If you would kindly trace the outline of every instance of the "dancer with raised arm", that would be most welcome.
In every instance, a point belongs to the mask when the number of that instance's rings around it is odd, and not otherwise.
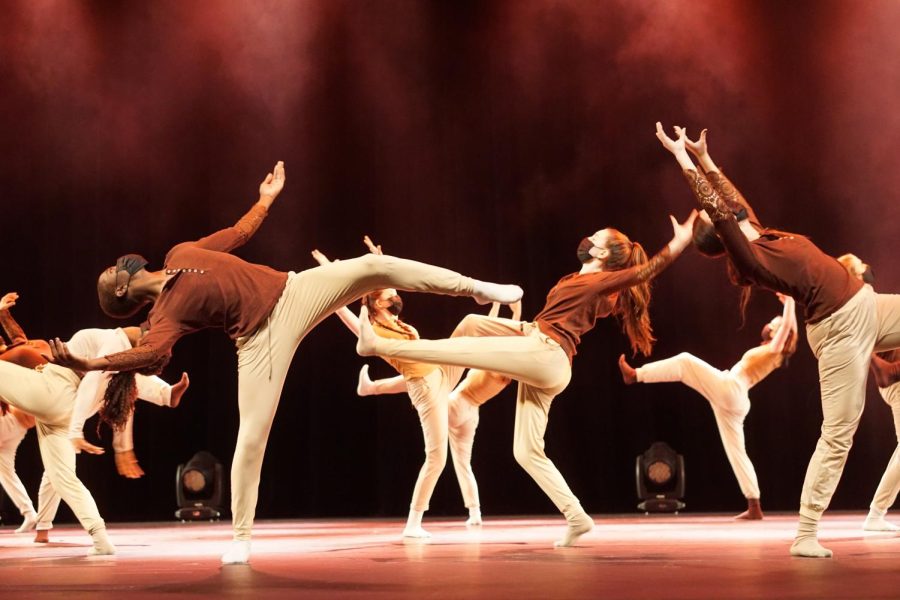
[[[868,531],[900,531],[900,527],[886,520],[886,513],[895,502],[900,488],[900,350],[896,349],[885,353],[872,355],[870,367],[880,394],[891,410],[898,444],[888,463],[871,502],[869,512],[862,528]],[[874,287],[874,277],[871,267],[853,254],[845,254],[838,258],[839,262],[855,277]]]
[[[747,509],[734,518],[756,521],[763,518],[760,500],[760,491],[755,470],[745,448],[744,421],[750,409],[749,390],[776,369],[784,365],[797,348],[797,325],[793,299],[779,294],[779,298],[784,304],[782,316],[773,318],[762,330],[762,343],[744,353],[740,361],[728,370],[719,370],[700,359],[685,352],[670,358],[645,364],[635,369],[628,364],[623,353],[618,360],[625,384],[641,383],[682,382],[705,397],[712,408],[727,457],[747,502]]]
[[[284,165],[280,161],[259,186],[259,201],[235,224],[196,241],[181,243],[170,250],[160,271],[146,271],[147,260],[136,254],[122,256],[98,278],[98,295],[102,309],[111,316],[125,319],[149,304],[153,305],[148,317],[150,329],[137,348],[96,359],[86,359],[69,352],[62,342],[53,340],[54,361],[79,370],[116,370],[124,380],[118,402],[127,407],[135,400],[127,384],[127,371],[157,371],[168,359],[173,346],[181,337],[204,328],[223,328],[238,346],[238,397],[240,424],[231,473],[234,538],[230,549],[222,557],[223,564],[247,564],[263,454],[286,376],[296,348],[309,331],[338,308],[373,290],[388,288],[472,297],[481,302],[514,302],[522,296],[521,287],[482,282],[442,268],[388,256],[369,255],[295,273],[287,273],[244,261],[230,253],[248,241],[261,225],[285,181]]]
[[[465,377],[448,395],[448,422],[449,444],[453,464],[465,506],[468,510],[467,526],[477,526],[483,524],[479,492],[471,461],[474,440],[480,417],[480,406],[498,395],[512,380],[508,376],[476,369],[469,369]],[[362,396],[407,392],[406,383],[402,376],[372,381],[369,376],[368,365],[364,365],[360,371],[357,393]],[[521,301],[511,304],[512,320],[519,321],[521,317]],[[499,303],[493,303],[488,317],[499,317]]]
[[[363,306],[360,316],[360,335],[357,348],[359,354],[466,367],[503,374],[518,381],[516,420],[514,430],[514,456],[567,519],[568,527],[565,535],[555,545],[564,547],[573,545],[580,536],[592,529],[593,522],[560,473],[544,452],[544,437],[551,403],[568,385],[571,375],[571,363],[581,336],[593,328],[598,318],[616,315],[621,320],[634,352],[649,354],[654,340],[649,318],[650,281],[679,255],[690,242],[694,211],[683,225],[672,219],[674,237],[660,252],[648,261],[642,247],[617,230],[611,228],[599,230],[579,244],[577,254],[582,266],[580,271],[563,277],[548,294],[544,308],[531,323],[473,315],[468,316],[470,336],[439,340],[393,340],[378,337],[368,323],[367,308]]]
[[[753,227],[748,218],[737,221],[731,205],[735,202],[746,206],[747,202],[709,157],[705,129],[696,143],[687,139],[684,129],[676,128],[676,138],[670,138],[658,122],[656,136],[681,166],[700,207],[707,215],[706,229],[714,229],[727,257],[732,281],[737,285],[760,287],[793,297],[804,309],[808,342],[818,360],[823,416],[821,435],[808,467],[801,496],[798,532],[790,551],[793,556],[831,557],[832,551],[820,545],[817,538],[818,522],[827,508],[841,475],[865,402],[865,390],[871,352],[900,348],[900,295],[878,294],[848,273],[837,260],[827,255],[803,235]],[[689,154],[689,149],[697,158],[704,172],[696,168]]]

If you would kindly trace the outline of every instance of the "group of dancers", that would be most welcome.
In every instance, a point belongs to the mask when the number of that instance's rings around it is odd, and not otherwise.
[[[603,228],[578,243],[579,271],[564,276],[548,293],[543,309],[530,321],[520,321],[522,288],[476,280],[444,268],[386,255],[367,237],[368,255],[332,263],[319,251],[312,252],[320,267],[287,273],[244,261],[231,253],[255,235],[285,183],[284,165],[280,161],[259,186],[259,201],[233,226],[171,248],[158,272],[147,270],[148,261],[138,254],[124,255],[100,274],[97,286],[100,306],[110,317],[130,318],[149,305],[145,329],[83,330],[66,343],[57,338],[38,344],[19,334],[0,355],[0,400],[9,405],[17,436],[33,418],[49,485],[70,507],[93,539],[92,554],[112,554],[115,550],[93,500],[75,474],[75,451],[101,451],[84,441],[79,429],[94,410],[126,440],[116,446],[121,472],[132,477],[141,473],[127,439],[136,398],[174,407],[189,384],[186,374],[172,387],[155,377],[166,365],[179,338],[210,326],[224,329],[238,348],[239,431],[231,471],[234,541],[222,557],[223,564],[248,563],[261,466],[270,428],[293,355],[307,332],[335,312],[355,335],[358,355],[382,357],[398,371],[398,377],[372,382],[365,366],[359,375],[359,395],[406,392],[419,415],[425,446],[425,460],[417,479],[403,536],[428,537],[421,521],[450,450],[471,525],[481,524],[480,500],[470,461],[480,405],[517,381],[513,455],[565,517],[568,527],[556,546],[570,547],[595,524],[544,450],[544,436],[553,399],[567,388],[578,343],[601,317],[617,317],[634,354],[651,355],[654,340],[649,314],[650,284],[692,243],[707,256],[725,256],[733,284],[773,291],[783,304],[782,314],[764,327],[763,340],[728,371],[719,371],[687,353],[634,368],[622,355],[618,363],[625,383],[683,381],[710,401],[728,458],[749,505],[741,519],[762,519],[759,485],[744,446],[743,421],[750,407],[748,390],[777,368],[785,365],[798,344],[795,303],[803,309],[808,342],[818,360],[824,421],[803,485],[798,532],[790,554],[809,557],[832,556],[817,540],[817,525],[837,485],[862,411],[870,361],[886,401],[892,406],[900,442],[900,404],[898,355],[871,358],[873,353],[900,348],[900,296],[874,293],[862,261],[844,257],[843,263],[825,254],[805,236],[762,227],[752,208],[711,159],[704,130],[695,142],[678,126],[671,138],[657,122],[657,138],[681,166],[698,206],[683,223],[672,217],[672,240],[649,259],[642,246],[614,228]],[[473,297],[481,304],[493,303],[490,314],[465,316],[446,340],[426,340],[399,317],[403,304],[397,290]],[[900,490],[900,444],[872,502],[866,528],[892,529],[883,516]],[[46,531],[43,494],[38,515],[29,503],[18,503],[28,529],[32,521]],[[498,317],[501,303],[511,305],[513,318]],[[347,306],[362,298],[358,317]]]

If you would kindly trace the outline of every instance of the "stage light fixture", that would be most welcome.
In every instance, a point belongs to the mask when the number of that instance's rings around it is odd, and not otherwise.
[[[636,457],[636,472],[637,494],[641,501],[638,505],[638,509],[645,512],[677,512],[686,506],[683,501],[685,486],[685,472],[683,456],[679,454],[664,442],[655,442],[648,450]]]
[[[186,464],[179,465],[176,472],[176,498],[179,507],[174,516],[181,521],[192,520],[217,520],[220,516],[223,503],[224,477],[224,470],[222,464],[210,453],[206,451],[197,452]]]

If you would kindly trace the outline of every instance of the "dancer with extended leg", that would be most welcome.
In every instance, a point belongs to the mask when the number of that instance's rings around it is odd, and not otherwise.
[[[618,360],[625,384],[637,383],[681,382],[695,390],[708,400],[714,413],[725,451],[742,492],[747,500],[747,510],[736,516],[737,519],[757,520],[763,518],[760,500],[760,491],[754,467],[746,452],[743,425],[750,408],[749,390],[776,369],[783,366],[796,349],[797,325],[793,298],[778,295],[784,305],[783,314],[766,325],[762,332],[763,343],[747,351],[731,369],[722,371],[688,353],[682,353],[670,358],[645,364],[635,369],[628,364],[623,353]]]
[[[224,328],[238,346],[238,400],[241,420],[231,473],[234,543],[222,558],[225,564],[249,562],[251,529],[255,511],[260,473],[266,442],[291,360],[303,337],[332,312],[373,290],[388,288],[472,297],[481,302],[514,302],[522,296],[521,288],[478,281],[443,268],[387,256],[370,255],[296,273],[286,273],[246,262],[230,253],[248,240],[260,226],[284,183],[284,165],[280,161],[259,187],[259,200],[237,224],[196,241],[179,244],[168,252],[162,271],[146,271],[147,261],[138,255],[125,255],[99,276],[98,291],[101,306],[108,315],[125,319],[149,304],[154,305],[148,316],[150,330],[136,349],[91,360],[72,355],[60,341],[53,342],[54,360],[77,369],[126,371],[157,369],[165,362],[178,339],[202,328]],[[133,394],[122,394],[119,401],[127,406],[133,403]]]
[[[679,255],[690,241],[694,211],[683,225],[672,219],[674,236],[665,248],[648,261],[642,247],[615,229],[604,229],[583,240],[578,248],[581,271],[563,277],[548,294],[545,306],[532,323],[473,315],[466,317],[471,337],[459,337],[442,340],[391,340],[378,337],[369,325],[365,306],[359,318],[361,330],[357,350],[362,355],[373,355],[438,364],[450,364],[503,374],[519,381],[514,439],[514,456],[568,520],[568,530],[557,546],[570,546],[593,526],[593,522],[545,452],[543,440],[552,399],[566,388],[571,376],[571,361],[581,336],[593,328],[597,319],[613,315],[620,317],[634,352],[649,354],[654,340],[649,320],[650,281]]]
[[[657,122],[657,137],[681,166],[695,196],[710,222],[698,220],[699,225],[717,234],[722,252],[727,253],[730,273],[735,284],[760,287],[793,297],[804,309],[808,342],[818,360],[823,414],[821,436],[808,468],[802,491],[798,532],[791,549],[792,556],[831,557],[832,551],[821,546],[817,539],[818,522],[828,505],[839,480],[864,406],[867,375],[871,352],[900,348],[900,295],[874,294],[871,287],[854,278],[833,258],[824,253],[805,236],[754,227],[747,218],[736,220],[731,204],[748,206],[745,200],[709,157],[705,129],[697,142],[688,142],[683,128],[676,128],[676,139],[669,138]],[[689,155],[688,149],[696,156],[704,172],[698,171]]]
[[[513,380],[505,375],[474,369],[469,369],[464,379],[448,394],[448,422],[449,444],[454,468],[466,508],[469,514],[466,524],[470,526],[481,525],[483,521],[477,483],[471,464],[471,458],[475,435],[479,421],[479,407],[500,393]],[[372,381],[368,373],[368,365],[364,365],[360,371],[357,393],[362,396],[398,393],[407,391],[406,383],[402,376]],[[521,316],[521,301],[511,304],[513,321],[519,321]],[[494,303],[488,315],[490,317],[498,317],[500,304]]]

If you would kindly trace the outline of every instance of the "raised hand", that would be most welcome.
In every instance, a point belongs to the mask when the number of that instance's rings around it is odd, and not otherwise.
[[[681,251],[691,243],[693,228],[693,224],[698,215],[698,211],[694,209],[683,223],[678,223],[674,216],[669,215],[673,228],[673,242],[675,246],[672,250]]]
[[[368,235],[364,235],[363,241],[366,245],[371,253],[378,255],[383,255],[381,245],[375,245],[371,239]]]
[[[312,258],[320,265],[326,265],[332,262],[321,252],[317,248],[311,251]]]
[[[75,449],[76,453],[85,452],[90,454],[99,455],[104,454],[105,450],[101,447],[93,445],[82,438],[74,438],[70,440]]]
[[[86,371],[93,370],[88,360],[70,353],[65,343],[58,338],[49,340],[52,356],[43,355],[48,360],[60,366],[68,368],[77,371]]]
[[[690,140],[685,129],[681,127],[677,126],[675,128],[676,134],[684,137],[686,148],[699,158],[708,153],[708,149],[706,137],[708,129],[703,129],[700,134],[700,135],[696,141]]]
[[[676,132],[676,138],[674,139],[670,138],[665,132],[661,122],[656,122],[656,136],[660,141],[664,147],[672,153],[677,155],[679,151],[684,152],[685,150],[686,141],[685,130],[682,128],[677,126],[674,128]]]
[[[285,182],[285,173],[283,161],[278,161],[275,166],[273,172],[269,173],[259,187],[259,193],[261,197],[268,197],[270,201],[275,199],[282,190]]]
[[[5,310],[10,308],[15,305],[17,300],[19,296],[16,292],[11,292],[4,295],[0,300],[0,310]]]

